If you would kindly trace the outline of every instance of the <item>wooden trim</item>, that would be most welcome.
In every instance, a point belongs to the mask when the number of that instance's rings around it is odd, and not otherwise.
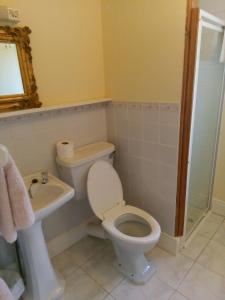
[[[193,9],[194,8],[199,8],[200,7],[199,0],[188,0],[188,6],[189,10]]]
[[[188,166],[189,145],[190,137],[191,126],[192,108],[193,99],[194,81],[196,58],[196,54],[198,33],[199,16],[200,12],[199,8],[192,8],[197,5],[196,1],[188,1],[188,8],[186,26],[186,33],[185,48],[184,61],[183,84],[182,100],[181,107],[181,111],[179,149],[178,168],[177,191],[176,211],[176,215],[175,236],[182,236],[184,232],[185,211],[186,189]]]

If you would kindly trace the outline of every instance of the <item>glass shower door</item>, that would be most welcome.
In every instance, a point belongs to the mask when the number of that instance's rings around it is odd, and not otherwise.
[[[224,30],[223,26],[217,25],[213,22],[205,21],[203,16],[200,21],[199,27],[198,48],[196,65],[195,86],[193,104],[193,108],[189,157],[188,180],[186,222],[186,234],[189,234],[195,227],[210,207],[214,173],[215,161],[217,148],[218,126],[220,119],[224,81],[224,64],[220,62],[221,53],[224,35]]]

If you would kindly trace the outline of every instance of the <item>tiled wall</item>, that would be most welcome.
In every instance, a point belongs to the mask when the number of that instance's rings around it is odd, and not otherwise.
[[[97,141],[106,140],[107,136],[106,129],[105,108],[105,104],[94,104],[85,106],[54,111],[38,113],[21,117],[14,117],[10,119],[0,120],[0,143],[6,145],[9,149],[23,175],[25,175],[42,169],[47,170],[57,175],[55,160],[55,144],[58,140],[65,139],[73,139],[76,147]],[[62,233],[79,224],[92,214],[86,200],[77,201],[71,201],[53,214],[44,221],[44,229],[47,241]]]
[[[123,183],[125,196],[125,200],[131,204],[144,209],[152,214],[159,222],[163,231],[174,236],[176,198],[177,176],[177,162],[178,146],[179,124],[179,114],[180,106],[177,104],[150,104],[144,103],[114,102],[108,105],[107,110],[108,140],[115,143],[117,148],[117,156],[115,164]]]
[[[108,140],[116,144],[117,150],[115,165],[119,172],[124,186],[125,199],[131,204],[144,209],[151,213],[160,223],[163,231],[173,235],[175,219],[177,158],[179,105],[173,104],[150,104],[118,103],[107,104],[88,105],[81,108],[73,108],[55,111],[44,112],[28,116],[16,117],[0,121],[0,143],[5,144],[9,149],[16,161],[23,175],[31,173],[41,169],[46,169],[57,175],[55,160],[55,141],[66,138],[74,140],[76,147],[100,140],[107,140],[107,128],[108,130]],[[87,199],[72,201],[53,214],[44,221],[44,228],[46,239],[50,240],[76,226],[93,214],[89,207]]]

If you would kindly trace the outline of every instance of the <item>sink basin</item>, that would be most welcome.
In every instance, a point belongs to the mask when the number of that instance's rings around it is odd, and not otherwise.
[[[65,183],[49,173],[48,178],[48,183],[44,184],[41,183],[41,177],[40,173],[35,173],[28,176],[24,177],[25,184],[28,190],[33,179],[37,179],[39,181],[33,184],[31,188],[31,192],[32,196],[31,198],[31,202],[35,215],[35,220],[37,221],[42,219],[46,217],[60,207],[69,201],[74,195],[74,189],[69,186]]]
[[[35,216],[35,223],[29,229],[21,230],[18,234],[18,238],[19,246],[25,272],[26,280],[26,288],[24,296],[23,294],[23,299],[28,300],[53,300],[58,299],[64,293],[64,287],[63,280],[60,281],[54,270],[49,257],[42,229],[42,220],[58,209],[74,197],[74,189],[59,179],[48,173],[48,182],[44,184],[42,182],[41,173],[37,172],[28,176],[24,177],[24,181],[28,191],[29,191],[31,202]],[[36,183],[31,183],[34,178]]]

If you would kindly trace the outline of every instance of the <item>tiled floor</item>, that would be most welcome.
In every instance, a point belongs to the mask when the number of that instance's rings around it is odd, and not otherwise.
[[[135,285],[126,280],[117,270],[113,263],[115,258],[113,250],[110,242],[88,237],[78,242],[72,247],[53,259],[53,263],[55,267],[65,279],[66,283],[66,289],[62,300],[99,300],[103,299],[110,300],[185,300],[225,300],[225,219],[219,216],[213,214],[208,216],[186,248],[176,257],[164,251],[157,247],[150,252],[148,256],[154,263],[157,269],[156,273],[150,281],[144,285]]]

